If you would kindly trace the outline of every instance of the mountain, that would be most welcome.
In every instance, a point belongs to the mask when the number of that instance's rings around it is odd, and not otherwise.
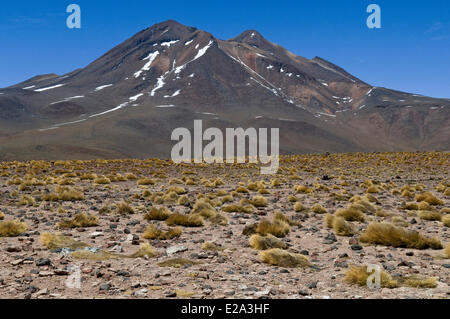
[[[195,119],[203,119],[203,127],[280,127],[280,151],[285,154],[319,152],[450,150],[450,100],[438,99],[371,86],[330,62],[318,57],[308,59],[298,56],[267,40],[257,30],[249,30],[229,40],[219,40],[209,33],[170,20],[145,29],[111,50],[87,66],[62,76],[51,74],[37,76],[18,84],[0,90],[0,160],[56,159],[75,158],[170,157],[170,151],[174,143],[170,139],[172,130],[178,127],[192,128]]]

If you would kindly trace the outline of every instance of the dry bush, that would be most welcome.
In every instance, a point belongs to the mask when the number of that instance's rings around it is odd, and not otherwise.
[[[369,187],[368,187],[366,192],[369,193],[379,193],[380,191],[380,190],[377,186],[373,185]]]
[[[209,219],[210,222],[215,225],[225,226],[228,225],[228,221],[227,217],[222,214],[217,213],[216,215],[210,218]]]
[[[137,181],[137,185],[154,185],[156,184],[155,180],[148,178],[142,178]]]
[[[230,203],[234,201],[232,200],[234,200],[232,195],[227,195],[223,196],[221,200],[222,204],[226,203]]]
[[[5,218],[5,214],[4,213],[0,211],[0,220],[3,220]]]
[[[57,225],[61,228],[68,228],[87,227],[91,227],[98,226],[99,219],[95,216],[89,215],[85,213],[80,213],[70,220],[64,220],[62,221]]]
[[[197,265],[202,263],[200,262],[182,258],[175,258],[173,259],[169,259],[162,262],[158,263],[158,266],[162,267],[166,267],[181,268],[182,266],[189,265]]]
[[[350,284],[356,284],[362,287],[367,286],[367,280],[370,275],[367,271],[367,266],[355,267],[357,266],[353,266],[348,270],[346,271],[344,280]],[[381,287],[386,288],[390,288],[390,289],[398,287],[398,282],[392,278],[389,274],[384,271],[381,271],[380,282]]]
[[[186,215],[177,213],[173,213],[166,221],[166,224],[170,226],[175,226],[196,227],[200,227],[204,225],[204,221],[203,217],[197,214],[190,214]]]
[[[214,252],[223,250],[223,248],[219,245],[215,243],[211,242],[205,242],[202,246],[202,250],[207,251],[214,251]]]
[[[137,178],[135,174],[131,173],[127,173],[125,176],[126,179],[129,180],[136,180]]]
[[[327,214],[328,212],[323,206],[319,204],[315,204],[315,205],[311,207],[311,211],[312,211],[317,214]]]
[[[429,248],[436,249],[442,249],[442,244],[438,239],[425,237],[414,231],[409,231],[395,226],[391,224],[374,222],[370,224],[364,233],[360,237],[360,241],[364,243],[375,244],[387,246],[400,247],[404,248],[425,249]]]
[[[285,268],[289,268],[306,267],[310,266],[308,259],[304,256],[300,254],[296,254],[288,252],[278,248],[267,250],[260,252],[260,256],[263,262],[273,266],[277,266]]]
[[[88,245],[82,242],[73,239],[73,238],[66,236],[64,236],[59,233],[54,234],[52,233],[44,233],[40,236],[42,244],[46,247],[46,248],[50,250],[67,248],[76,250],[77,249],[81,249],[87,247],[88,247]]]
[[[94,179],[94,181],[95,184],[103,185],[110,184],[111,182],[111,180],[105,176],[100,176]]]
[[[385,211],[384,209],[380,208],[376,210],[375,216],[380,217],[388,217],[392,216],[392,214]]]
[[[422,220],[433,221],[441,221],[442,217],[442,216],[439,212],[433,211],[419,211],[418,215]]]
[[[446,227],[450,227],[450,215],[446,215],[444,216],[443,216],[441,220],[444,226]]]
[[[172,204],[176,203],[179,197],[176,192],[170,191],[171,192],[167,192],[162,198],[163,202],[167,204]]]
[[[448,243],[445,248],[444,251],[444,258],[450,258],[450,243]]]
[[[284,215],[281,211],[277,210],[274,215],[273,219],[276,220],[278,220],[286,223],[291,226],[301,226],[301,223],[296,221],[294,221],[290,218]]]
[[[182,195],[187,193],[187,192],[183,187],[179,186],[172,186],[168,188],[167,192],[174,192],[178,195]]]
[[[18,204],[23,206],[28,205],[26,206],[31,206],[35,204],[35,200],[32,196],[26,195],[22,195],[24,196],[21,196],[19,201]]]
[[[443,205],[444,203],[443,201],[438,198],[433,194],[430,192],[424,192],[426,193],[418,194],[415,196],[415,200],[418,202],[420,202],[424,201],[432,205]]]
[[[348,222],[342,217],[336,216],[329,214],[328,213],[325,217],[325,223],[329,228],[333,228],[333,229],[338,236],[352,236],[356,233],[352,225]]]
[[[242,186],[239,186],[235,191],[238,193],[249,193],[248,189]]]
[[[402,286],[416,288],[436,288],[437,286],[437,278],[433,277],[425,278],[421,278],[413,276],[409,277],[403,278],[398,279],[400,285]]]
[[[264,236],[268,234],[271,234],[279,238],[284,237],[290,232],[290,228],[289,224],[283,221],[279,220],[275,220],[271,222],[267,220],[262,220],[258,225],[256,231],[259,234]]]
[[[171,239],[180,237],[182,233],[182,229],[179,227],[171,228],[167,231],[165,232],[159,229],[158,229],[156,225],[150,224],[146,229],[142,236],[143,238],[148,239],[169,240]]]
[[[117,259],[124,258],[123,256],[105,251],[102,250],[97,252],[93,252],[89,250],[78,250],[71,253],[72,257],[78,260],[103,261],[113,259]]]
[[[419,210],[419,205],[417,203],[413,202],[409,202],[402,206],[403,209],[410,210]]]
[[[115,213],[117,214],[124,215],[133,214],[134,212],[134,210],[127,202],[123,201],[118,204],[117,205]]]
[[[301,203],[297,201],[294,205],[294,211],[297,212],[301,212],[306,210],[306,209]]]
[[[204,199],[199,199],[194,205],[191,213],[194,214],[198,214],[206,218],[210,218],[214,217],[217,213],[210,200],[206,199],[202,198]]]
[[[268,202],[267,198],[266,198],[262,196],[254,196],[250,202],[253,206],[258,207],[266,207]]]
[[[80,191],[73,188],[67,187],[56,187],[54,193],[47,194],[43,195],[43,200],[46,201],[77,201],[84,200],[84,196],[83,192]]]
[[[154,206],[153,206],[148,213],[144,215],[144,219],[147,220],[157,220],[161,221],[165,220],[169,217],[171,213],[169,209],[165,207],[162,207],[158,208]]]
[[[294,185],[294,190],[298,193],[302,193],[307,194],[312,193],[314,190],[303,185],[296,185],[295,187]]]
[[[189,198],[187,197],[189,196],[184,195],[180,197],[179,196],[177,203],[178,205],[183,206],[189,206],[190,202]]]
[[[432,210],[432,206],[427,202],[423,201],[417,204],[418,206],[418,210]]]
[[[27,228],[27,226],[25,223],[21,222],[18,220],[7,220],[9,221],[4,221],[0,222],[0,237],[15,237],[20,235],[26,232]]]
[[[148,257],[152,257],[155,255],[155,251],[151,246],[149,243],[144,243],[140,245],[140,247],[137,252],[134,253],[126,257],[131,258],[137,258]]]
[[[232,205],[228,205],[221,208],[222,210],[222,211],[230,213],[234,212],[247,213],[253,213],[255,209],[255,207],[251,205],[247,205],[243,206],[239,204],[230,204]]]
[[[338,209],[336,213],[335,214],[336,217],[341,217],[347,221],[356,221],[363,222],[367,219],[365,215],[357,206],[352,204],[348,208],[342,209]]]
[[[259,234],[255,234],[250,237],[249,243],[251,247],[257,250],[266,250],[274,248],[286,249],[288,248],[287,244],[283,242],[276,237],[272,235],[269,234],[265,236],[260,236]]]
[[[401,277],[394,279],[387,273],[385,271],[381,271],[380,282],[382,288],[387,288],[391,289],[401,287],[424,288],[433,288],[437,287],[437,278],[432,277],[426,278],[420,278],[415,276],[411,276]],[[353,266],[346,272],[344,280],[350,284],[356,284],[362,287],[367,286],[367,280],[370,275],[367,271],[367,266],[355,267],[357,266]]]

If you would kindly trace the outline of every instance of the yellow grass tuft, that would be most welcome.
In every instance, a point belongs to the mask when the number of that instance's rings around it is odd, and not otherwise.
[[[432,277],[426,278],[420,278],[415,276],[411,276],[401,277],[394,279],[387,273],[385,271],[381,271],[380,280],[380,284],[382,288],[387,288],[391,289],[401,287],[424,288],[433,288],[437,287],[437,278]],[[350,284],[355,284],[363,287],[367,286],[367,279],[371,274],[367,272],[367,266],[363,266],[359,267],[353,266],[346,272],[344,280]]]
[[[383,223],[373,222],[368,227],[364,233],[360,237],[360,241],[364,243],[374,244],[397,247],[420,249],[425,249],[429,248],[436,249],[442,249],[442,244],[438,239],[425,237],[414,231],[410,231],[400,228],[388,223]]]
[[[415,196],[415,200],[418,202],[420,202],[424,201],[432,205],[443,205],[444,203],[443,201],[438,198],[433,194],[430,192],[424,192],[426,193],[418,194]]]
[[[116,213],[122,215],[134,214],[134,210],[127,202],[123,201],[118,204],[117,203]]]
[[[308,260],[304,255],[291,253],[278,248],[272,248],[274,249],[267,250],[260,252],[260,256],[263,262],[271,265],[286,268],[308,267],[310,264]]]
[[[142,178],[137,181],[137,185],[155,185],[156,183],[153,179],[147,178]]]
[[[446,227],[450,227],[450,215],[446,215],[444,216],[443,216],[441,220],[444,226]]]
[[[189,214],[187,215],[176,213],[174,214],[173,214],[166,220],[166,224],[170,226],[175,226],[196,227],[200,227],[204,225],[204,220],[202,216],[195,214]]]
[[[224,249],[219,245],[215,243],[211,242],[205,242],[202,246],[202,250],[207,251],[219,251]]]
[[[101,177],[98,177],[94,179],[94,183],[97,184],[101,185],[110,184],[111,182],[112,181],[108,178],[104,176],[99,176]]]
[[[450,258],[450,243],[448,243],[445,248],[444,251],[444,258]]]
[[[161,221],[165,220],[169,217],[171,213],[169,209],[165,207],[162,207],[158,208],[154,206],[152,206],[150,210],[147,214],[144,215],[144,219],[147,220],[157,220]]]
[[[434,211],[419,211],[418,215],[421,219],[429,221],[441,221],[442,217],[441,213]]]
[[[70,220],[64,220],[62,221],[57,225],[61,228],[70,228],[85,227],[89,227],[98,226],[99,219],[95,216],[89,215],[85,213],[80,213]]]
[[[262,196],[255,196],[255,198],[254,196],[250,202],[253,206],[258,207],[266,207],[268,203],[268,199]]]
[[[5,218],[5,214],[4,213],[0,211],[0,220],[3,220]]]
[[[250,238],[249,242],[251,247],[257,250],[266,250],[274,248],[286,249],[288,248],[287,244],[283,242],[276,237],[272,235],[269,234],[265,236],[260,236],[259,234],[255,234],[250,237]]]
[[[180,227],[170,228],[167,232],[161,231],[163,230],[158,229],[156,225],[150,224],[146,229],[142,236],[145,239],[149,239],[168,240],[180,237],[182,233],[182,229]]]
[[[0,237],[15,237],[20,235],[26,232],[27,228],[27,226],[25,223],[21,222],[18,220],[7,220],[9,221],[4,221],[0,222]]]
[[[346,271],[344,280],[350,284],[356,284],[362,287],[367,286],[367,279],[371,274],[367,272],[367,266],[355,267],[357,266],[353,266],[348,270]],[[398,282],[392,278],[389,274],[382,270],[380,278],[380,283],[381,287],[386,288],[390,288],[390,289],[398,287]]]
[[[365,214],[355,205],[352,205],[347,208],[343,209],[338,209],[336,213],[335,214],[336,217],[341,217],[347,221],[355,221],[364,222],[366,218]]]
[[[279,238],[284,237],[290,232],[290,228],[289,224],[285,222],[278,219],[277,219],[272,222],[271,222],[267,220],[262,220],[258,225],[256,229],[256,232],[261,235],[265,236],[266,235],[271,234]]]
[[[235,191],[238,193],[249,193],[248,189],[242,186],[239,186]]]
[[[214,217],[217,213],[214,207],[211,205],[211,201],[206,199],[199,199],[195,204],[191,213],[193,214],[197,214],[201,216],[206,218],[210,218]]]
[[[374,193],[379,193],[380,191],[380,190],[377,186],[373,185],[369,187],[368,188],[366,192],[371,194]]]
[[[311,209],[314,213],[319,214],[327,214],[328,212],[323,206],[319,204],[315,204],[315,205],[311,207]]]
[[[286,223],[291,226],[300,226],[301,224],[300,222],[294,221],[279,211],[276,211],[274,215],[274,220],[278,220]]]
[[[24,195],[20,197],[18,204],[23,206],[28,205],[26,206],[31,206],[35,204],[35,200],[32,196],[26,195]]]
[[[166,267],[181,268],[182,266],[189,265],[194,265],[201,264],[201,262],[191,260],[182,258],[175,258],[173,259],[169,259],[162,262],[158,263],[158,266],[162,267]]]
[[[73,249],[81,249],[87,247],[88,247],[88,245],[82,242],[73,239],[73,238],[66,236],[64,236],[59,233],[54,234],[52,233],[44,233],[40,236],[42,244],[46,247],[46,248],[50,250],[66,248]]]
[[[306,210],[306,209],[301,203],[297,201],[294,205],[294,211],[297,212],[301,212]]]
[[[142,245],[141,243],[139,250],[136,252],[127,257],[132,258],[141,258],[146,256],[151,257],[152,257],[155,255],[155,251],[151,246],[149,243],[143,243]]]
[[[336,216],[329,214],[328,213],[325,217],[325,223],[329,228],[333,228],[333,229],[338,236],[352,236],[356,233],[352,225],[346,221],[343,217]]]
[[[46,201],[53,201],[51,202],[60,201],[77,201],[84,200],[84,196],[83,192],[80,191],[73,188],[67,187],[56,187],[54,193],[47,194],[43,195],[43,200]]]

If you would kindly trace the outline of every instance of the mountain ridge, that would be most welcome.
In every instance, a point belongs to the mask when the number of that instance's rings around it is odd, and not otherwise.
[[[16,159],[39,157],[58,160],[62,156],[83,158],[103,154],[107,157],[169,157],[171,148],[170,133],[177,126],[190,127],[196,117],[204,119],[205,124],[222,128],[228,127],[272,125],[280,126],[281,151],[288,153],[321,152],[330,150],[335,152],[450,149],[450,100],[432,98],[373,86],[359,79],[333,63],[319,57],[309,59],[298,56],[266,39],[256,30],[247,30],[228,40],[220,40],[208,32],[168,20],[140,31],[86,66],[61,76],[52,74],[37,76],[12,86],[0,90],[0,159]],[[155,147],[145,150],[133,150],[128,146],[137,138],[149,139]],[[58,147],[71,151],[59,152]],[[156,133],[154,123],[160,123]],[[87,131],[92,134],[79,133]]]

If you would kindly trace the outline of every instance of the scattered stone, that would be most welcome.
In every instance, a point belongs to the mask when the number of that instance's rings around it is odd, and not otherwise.
[[[166,253],[169,255],[176,254],[174,253],[184,252],[188,250],[189,249],[183,246],[175,245],[177,246],[172,246],[166,249]]]
[[[51,263],[50,259],[46,258],[41,258],[36,261],[36,266],[40,267],[44,266],[48,266],[52,264]]]

